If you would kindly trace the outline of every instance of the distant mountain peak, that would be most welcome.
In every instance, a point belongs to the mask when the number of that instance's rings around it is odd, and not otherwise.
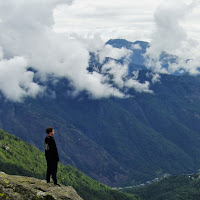
[[[144,41],[139,41],[131,42],[124,39],[111,39],[107,42],[105,43],[111,45],[116,48],[121,48],[123,47],[129,49],[133,49],[133,46],[136,45],[140,45],[141,49],[142,50],[144,51],[145,50],[149,47],[149,43]]]

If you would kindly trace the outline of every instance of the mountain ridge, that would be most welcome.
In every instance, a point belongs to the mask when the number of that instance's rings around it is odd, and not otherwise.
[[[199,76],[193,77],[186,74],[181,76],[160,74],[160,81],[150,85],[150,89],[154,92],[152,94],[136,92],[132,87],[128,92],[132,96],[124,99],[111,98],[95,99],[91,99],[87,93],[82,93],[75,97],[68,95],[70,85],[66,79],[59,79],[55,85],[50,81],[48,84],[47,93],[34,99],[28,98],[22,103],[16,103],[10,102],[2,97],[0,100],[0,112],[3,113],[0,117],[0,127],[11,133],[36,146],[43,151],[43,140],[46,127],[53,126],[56,131],[55,138],[57,142],[62,163],[73,165],[93,178],[111,186],[119,186],[130,185],[134,182],[141,183],[155,178],[158,172],[173,174],[180,173],[193,173],[200,168],[200,153],[199,149],[200,141],[199,131],[200,117],[200,100],[199,96],[200,92],[199,88],[200,80]],[[153,81],[148,75],[151,71],[143,70],[138,71],[138,82]]]

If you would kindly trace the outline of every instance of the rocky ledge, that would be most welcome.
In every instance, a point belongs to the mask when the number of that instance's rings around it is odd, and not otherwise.
[[[67,186],[61,185],[60,187],[58,186],[54,186],[54,184],[50,183],[47,184],[45,180],[40,180],[35,178],[20,176],[12,175],[8,175],[4,172],[0,172],[0,199],[3,200],[83,200],[71,186]]]

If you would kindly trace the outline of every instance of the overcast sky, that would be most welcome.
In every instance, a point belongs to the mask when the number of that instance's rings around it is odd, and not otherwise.
[[[99,1],[95,0],[74,0],[71,5],[65,5],[59,6],[55,9],[54,14],[54,18],[55,22],[54,31],[62,33],[66,33],[70,36],[77,34],[80,36],[89,37],[93,37],[94,34],[98,34],[105,40],[112,38],[122,38],[127,39],[133,41],[138,40],[142,40],[151,41],[153,32],[155,28],[154,14],[161,3],[169,1],[167,0],[122,0],[103,0]],[[189,37],[200,41],[200,6],[195,6],[195,8],[184,17],[180,22]],[[193,1],[191,0],[180,0],[187,5]]]

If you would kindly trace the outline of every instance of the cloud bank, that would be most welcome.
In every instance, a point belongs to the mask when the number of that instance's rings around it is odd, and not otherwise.
[[[15,57],[9,60],[5,59],[1,59],[0,64],[0,89],[7,98],[12,100],[17,101],[23,96],[24,97],[28,96],[35,97],[36,93],[42,92],[43,88],[33,82],[34,73],[26,70],[27,64],[27,60],[22,57]]]
[[[183,22],[189,14],[191,14],[194,9],[199,6],[200,2],[194,0],[188,4],[181,0],[167,0],[162,2],[158,7],[155,12],[154,16],[155,22],[155,30],[152,35],[151,45],[147,52],[145,56],[147,60],[147,66],[148,68],[160,73],[177,73],[181,74],[186,72],[192,75],[195,75],[200,73],[199,69],[200,65],[200,58],[199,54],[200,50],[200,46],[198,42],[189,38],[185,29],[182,25]],[[160,59],[164,52],[168,52],[168,56],[163,60]]]
[[[128,58],[131,52],[124,48],[120,49],[113,48],[109,45],[104,45],[104,42],[97,36],[92,39],[85,39],[78,37],[74,39],[69,39],[64,35],[56,33],[53,28],[54,24],[53,11],[58,5],[64,4],[73,5],[72,0],[43,0],[42,2],[38,0],[9,0],[0,2],[0,88],[1,92],[9,99],[15,101],[22,101],[24,97],[30,96],[34,97],[38,94],[45,91],[45,87],[34,81],[36,76],[43,83],[48,80],[49,74],[56,79],[65,77],[69,80],[75,89],[72,95],[76,95],[82,91],[87,91],[91,98],[98,98],[114,96],[121,98],[127,97],[119,87],[115,87],[114,85],[132,88],[140,87],[139,91],[149,92],[148,84],[136,84],[137,80],[127,82],[123,79],[127,72],[127,64],[120,65],[114,60],[102,68],[114,75],[113,84],[108,83],[110,77],[97,71],[89,72],[88,70],[90,55],[91,51],[98,54],[99,62],[103,63],[106,57],[110,57],[114,59],[119,59],[123,57]],[[34,69],[33,71],[28,70],[30,67]]]
[[[57,7],[68,9],[69,18],[72,24],[75,22],[81,23],[80,17],[84,20],[100,18],[98,22],[101,27],[102,20],[106,26],[106,22],[104,15],[111,18],[114,27],[121,30],[127,30],[122,26],[118,26],[119,17],[118,13],[122,13],[122,24],[127,21],[131,24],[132,18],[128,19],[127,16],[131,16],[131,9],[127,9],[127,5],[133,6],[133,2],[126,0],[124,6],[119,2],[113,6],[113,14],[105,5],[105,1],[97,2],[86,0],[84,5],[81,1],[75,0],[43,0],[42,2],[38,0],[9,0],[0,2],[0,90],[3,95],[9,99],[15,101],[22,101],[26,96],[35,97],[40,93],[45,92],[45,84],[49,76],[56,78],[67,78],[75,90],[70,95],[76,95],[85,90],[91,98],[106,98],[113,96],[120,98],[128,97],[126,91],[133,87],[137,92],[144,92],[153,93],[150,88],[150,82],[139,82],[136,73],[128,77],[128,71],[129,57],[132,52],[124,48],[118,49],[106,44],[97,33],[90,38],[81,37],[79,34],[73,34],[73,39],[69,39],[65,34],[55,32],[55,10]],[[145,56],[147,60],[147,67],[155,72],[152,76],[151,84],[159,81],[160,77],[157,73],[180,73],[187,72],[193,75],[199,74],[200,53],[200,46],[198,42],[193,40],[188,36],[184,26],[182,25],[187,16],[193,12],[200,3],[194,0],[189,3],[179,0],[162,1],[154,13],[155,29],[152,35],[151,45]],[[97,59],[102,66],[100,70],[97,66],[93,66],[94,70],[92,72],[88,70],[90,59],[90,52],[94,53]],[[126,62],[120,63],[115,60],[125,58]],[[141,49],[140,45],[134,45],[133,50]],[[92,4],[86,10],[84,9],[87,4]],[[74,17],[81,10],[79,18]],[[107,57],[113,58],[105,63]],[[164,59],[160,59],[163,55],[166,51]],[[30,67],[34,69],[31,72]]]

